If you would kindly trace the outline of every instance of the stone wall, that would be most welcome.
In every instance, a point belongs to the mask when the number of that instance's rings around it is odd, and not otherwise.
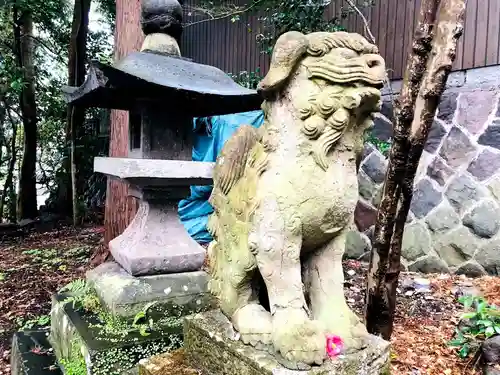
[[[490,67],[455,73],[449,79],[447,89],[440,104],[418,169],[410,215],[403,240],[403,263],[410,271],[463,273],[473,276],[486,274],[500,274],[500,89],[500,67]],[[388,160],[372,145],[367,143],[359,174],[360,200],[356,213],[356,225],[363,234],[350,236],[346,254],[351,257],[359,257],[369,249],[368,239],[372,232]],[[373,135],[383,141],[390,139],[392,132],[392,104],[386,89],[381,113],[375,121]],[[393,91],[396,95],[401,83],[395,81]]]

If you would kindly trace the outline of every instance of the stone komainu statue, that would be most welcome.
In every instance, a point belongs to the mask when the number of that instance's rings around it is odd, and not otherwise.
[[[257,89],[266,98],[262,106],[265,116],[265,123],[259,130],[245,124],[226,142],[214,169],[214,188],[210,200],[215,210],[207,225],[214,238],[208,249],[211,275],[210,290],[219,298],[222,311],[231,321],[245,343],[279,352],[285,359],[298,363],[321,364],[326,356],[326,334],[334,334],[342,337],[347,352],[363,348],[368,331],[349,308],[344,298],[342,261],[346,234],[353,226],[353,216],[358,197],[356,158],[362,153],[364,131],[373,124],[373,113],[380,111],[380,90],[385,77],[385,64],[375,45],[369,43],[360,35],[343,32],[302,34],[298,32],[288,32],[280,37],[275,47],[269,72]]]

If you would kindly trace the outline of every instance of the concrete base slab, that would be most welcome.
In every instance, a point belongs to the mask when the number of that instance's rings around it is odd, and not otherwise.
[[[216,300],[208,291],[208,274],[202,271],[152,276],[133,277],[115,262],[107,262],[86,273],[87,281],[96,292],[104,308],[114,315],[131,318],[144,309],[146,305],[155,302],[149,311],[152,316],[183,316],[212,309],[216,306]]]
[[[300,371],[295,371],[287,369],[280,364],[274,355],[258,350],[239,341],[229,320],[218,309],[207,312],[190,316],[184,319],[184,347],[188,360],[189,365],[200,370],[203,374],[218,375],[291,375],[295,374],[310,375],[389,375],[389,360],[390,344],[380,338],[372,336],[372,343],[365,349],[356,353],[347,355],[326,361],[322,366],[313,366],[310,370]]]
[[[85,310],[82,305],[78,303],[74,306],[72,302],[65,303],[69,295],[55,295],[53,298],[51,318],[51,331],[49,339],[60,366],[65,374],[111,375],[119,375],[128,373],[143,359],[179,348],[182,343],[182,335],[179,331],[181,321],[177,318],[167,318],[161,321],[155,321],[151,329],[142,332],[137,326],[97,310]]]

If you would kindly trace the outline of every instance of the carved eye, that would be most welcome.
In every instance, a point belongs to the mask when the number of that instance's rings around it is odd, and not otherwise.
[[[360,55],[356,52],[350,49],[345,48],[341,48],[337,50],[340,57],[347,59],[351,59],[359,56]]]

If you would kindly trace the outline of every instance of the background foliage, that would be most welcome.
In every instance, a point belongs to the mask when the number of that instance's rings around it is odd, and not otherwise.
[[[21,160],[25,151],[23,147],[23,117],[21,91],[27,87],[24,77],[25,68],[20,64],[17,54],[16,26],[17,20],[26,14],[32,18],[33,26],[33,35],[28,37],[33,39],[32,53],[34,61],[34,92],[37,115],[36,133],[37,137],[36,158],[36,177],[38,201],[42,203],[47,198],[47,210],[56,205],[58,198],[57,192],[60,185],[69,178],[63,167],[68,147],[66,128],[67,106],[61,94],[61,87],[67,83],[68,58],[74,2],[65,0],[12,0],[6,2],[0,9],[0,194],[5,204],[0,206],[0,219],[12,221],[16,219],[17,194],[19,186]],[[92,160],[94,156],[107,153],[107,134],[101,132],[102,122],[106,120],[102,110],[91,110],[86,113],[84,126],[76,131],[77,144],[76,149],[78,164],[79,195],[82,207],[91,207],[95,200],[91,192],[97,181],[92,176]],[[96,11],[102,13],[101,20],[94,20],[87,38],[87,61],[94,59],[109,61],[112,56],[111,26],[114,15],[114,2],[103,0],[93,5],[93,14],[96,19]],[[9,167],[13,161],[14,167],[9,181]],[[20,38],[27,37],[21,33]]]
[[[21,177],[22,162],[26,155],[34,152],[36,160],[36,182],[38,206],[42,204],[41,214],[49,213],[64,216],[61,202],[69,197],[64,191],[70,184],[71,176],[67,167],[71,140],[68,134],[68,108],[61,95],[61,87],[68,83],[68,71],[70,44],[72,40],[72,20],[79,0],[6,0],[0,10],[0,220],[15,221],[19,218],[19,192],[25,182]],[[298,30],[304,32],[342,30],[341,20],[354,10],[346,8],[332,18],[325,18],[325,10],[333,4],[327,0],[252,0],[240,5],[224,0],[202,1],[195,9],[212,19],[227,18],[234,22],[239,22],[239,16],[245,12],[259,12],[263,31],[255,42],[261,46],[262,53],[270,53],[278,36],[289,30]],[[109,113],[102,110],[92,109],[86,111],[84,124],[75,130],[76,192],[77,205],[82,220],[96,220],[103,205],[106,185],[104,177],[92,173],[93,158],[98,155],[106,155],[108,151]],[[92,60],[111,62],[113,49],[112,40],[116,12],[114,0],[91,0],[90,24],[86,40],[87,57],[86,63]],[[28,71],[20,57],[20,48],[25,37],[34,40],[28,53],[32,54],[34,67],[33,84],[34,108],[36,112],[36,150],[25,148],[26,108],[22,98],[30,89]],[[254,73],[245,71],[230,75],[239,83],[250,88],[255,88],[263,76],[258,68]],[[33,23],[33,33],[29,36],[23,35],[26,18]],[[364,6],[372,5],[367,1]]]

